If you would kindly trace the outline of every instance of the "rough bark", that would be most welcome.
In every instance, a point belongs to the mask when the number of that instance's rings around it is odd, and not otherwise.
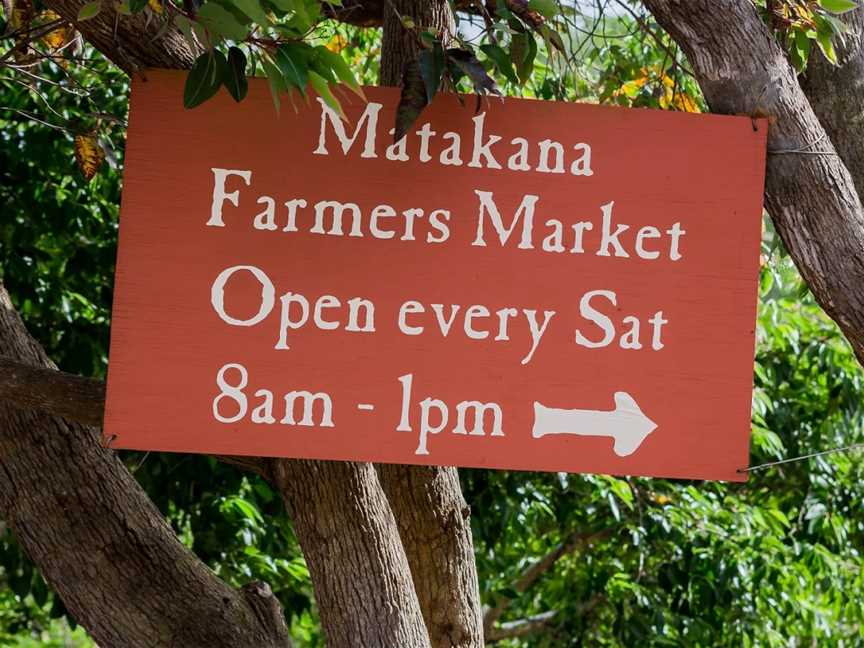
[[[105,385],[103,381],[25,364],[0,356],[0,393],[3,401],[20,409],[35,409],[87,425],[101,427],[104,411]]]
[[[457,469],[448,467],[430,467],[391,465],[378,465],[377,469],[397,521],[418,597],[433,648],[476,648],[483,645],[483,629],[478,580],[470,524],[470,510],[462,496]]]
[[[470,510],[463,497],[457,470],[451,467],[436,467],[393,465],[378,465],[378,474],[395,516],[433,648],[478,648],[483,646],[482,612],[470,522]],[[419,48],[416,34],[404,28],[401,18],[410,16],[419,29],[430,29],[448,36],[454,29],[453,18],[447,0],[420,1],[416,0],[395,0],[385,12],[380,77],[381,84],[395,86],[400,84],[404,64],[418,57]]]
[[[424,30],[443,33],[445,39],[455,30],[454,19],[447,0],[387,0],[382,20],[383,28],[382,50],[379,83],[386,86],[400,86],[403,68],[406,62],[416,59],[419,53],[418,32]],[[416,30],[406,30],[401,19],[405,17],[410,17],[416,25]]]
[[[359,648],[428,647],[430,642],[412,583],[410,572],[390,508],[371,464],[291,460],[277,461],[274,470],[275,482],[283,496],[311,573],[317,602],[329,646],[336,648],[355,646]]]
[[[554,622],[559,613],[555,610],[551,610],[514,621],[506,622],[501,624],[490,633],[488,639],[489,643],[494,643],[506,639],[522,638],[545,630],[550,624]]]
[[[840,17],[848,26],[848,33],[836,39],[837,65],[833,65],[818,51],[813,51],[805,73],[801,79],[801,83],[813,109],[832,141],[838,153],[851,173],[859,196],[864,196],[864,6]]]
[[[820,305],[839,325],[859,360],[864,363],[864,238],[864,212],[852,178],[812,108],[784,54],[760,18],[754,5],[747,0],[645,0],[645,5],[684,50],[713,112],[771,116],[766,174],[766,208],[798,268]]]
[[[0,403],[0,515],[68,609],[102,647],[188,646],[261,647],[290,645],[280,606],[265,585],[237,591],[220,580],[183,545],[113,452],[101,448],[95,430],[35,411],[22,411]],[[26,332],[4,289],[0,284],[0,355],[41,368],[52,366],[42,349]]]
[[[97,16],[82,23],[77,23],[78,12],[85,2],[81,0],[46,0],[45,5],[62,17],[74,23],[87,41],[130,75],[149,67],[184,69],[191,66],[196,55],[179,31],[173,27],[163,30],[164,21],[172,19],[169,12],[164,16],[155,18],[144,13],[129,16],[118,14],[112,2],[103,2],[101,11]]]

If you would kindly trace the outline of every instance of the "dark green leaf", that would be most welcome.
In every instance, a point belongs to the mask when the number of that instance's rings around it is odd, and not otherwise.
[[[512,83],[518,84],[518,80],[514,71],[510,57],[505,50],[495,43],[488,43],[481,46],[481,49],[505,78]]]
[[[278,47],[275,60],[276,64],[286,80],[288,87],[295,87],[305,96],[308,80],[309,56],[311,50],[308,46],[297,43],[286,43]]]
[[[239,48],[231,46],[228,51],[226,75],[223,81],[229,93],[238,103],[245,97],[248,90],[248,82],[246,76],[246,58],[243,52]]]
[[[440,87],[441,81],[446,65],[443,48],[440,42],[435,42],[432,49],[421,51],[419,59],[419,67],[425,87],[427,101],[431,102]]]
[[[249,31],[248,27],[244,26],[231,12],[216,2],[210,1],[202,5],[199,9],[197,15],[197,20],[213,33],[223,37],[231,39],[235,41],[243,41],[247,36]]]
[[[233,0],[234,6],[246,16],[259,25],[266,28],[270,25],[270,21],[259,0]]]
[[[261,64],[267,76],[274,104],[277,114],[280,112],[281,102],[280,96],[282,92],[287,91],[288,87],[284,77],[280,69],[267,58],[261,57]]]
[[[199,105],[217,93],[222,81],[222,73],[228,67],[223,54],[218,51],[204,53],[197,58],[187,76],[184,91],[184,107],[190,109]]]

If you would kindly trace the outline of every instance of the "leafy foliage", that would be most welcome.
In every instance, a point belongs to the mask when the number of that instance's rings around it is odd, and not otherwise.
[[[785,44],[792,63],[799,71],[803,71],[809,59],[812,47],[815,44],[830,63],[837,64],[837,55],[834,45],[835,38],[842,37],[845,31],[845,25],[838,17],[858,7],[858,0],[784,0],[779,2],[767,2],[765,9],[769,24],[773,27]]]

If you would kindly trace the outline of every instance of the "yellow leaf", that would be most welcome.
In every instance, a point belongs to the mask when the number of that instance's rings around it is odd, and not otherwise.
[[[163,14],[163,6],[160,0],[148,0],[148,5],[152,11],[153,11],[157,14]]]
[[[74,147],[76,160],[86,180],[89,181],[94,177],[105,158],[105,152],[99,144],[94,134],[90,134],[76,135],[74,139]]]
[[[701,112],[695,100],[689,95],[679,92],[674,96],[673,104],[676,109],[684,112],[697,113]]]
[[[62,24],[41,37],[41,41],[51,50],[56,50],[68,43],[74,32],[73,28],[67,24]],[[42,22],[47,23],[54,22],[62,18],[52,10],[45,10],[39,16]]]
[[[633,99],[639,94],[640,90],[644,87],[648,80],[648,76],[643,76],[643,77],[625,82],[619,89],[615,91],[614,96],[619,96],[623,94],[629,98]]]
[[[340,34],[337,33],[330,39],[326,45],[327,49],[335,53],[339,53],[347,46],[348,42],[346,38]]]
[[[673,99],[674,91],[672,88],[666,87],[663,93],[659,98],[659,104],[662,109],[667,109],[671,104]]]

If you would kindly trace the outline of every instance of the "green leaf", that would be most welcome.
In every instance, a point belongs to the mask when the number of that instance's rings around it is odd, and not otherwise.
[[[148,4],[148,0],[129,0],[129,8],[132,13],[138,13],[142,11]]]
[[[837,14],[842,14],[853,10],[858,7],[858,2],[851,0],[819,0],[819,5],[827,11]]]
[[[316,23],[320,17],[320,12],[321,6],[318,0],[290,0],[288,3],[295,14],[289,22],[289,25],[301,33],[308,32]]]
[[[199,105],[216,94],[222,82],[222,73],[227,67],[227,62],[220,51],[205,52],[197,58],[187,76],[184,91],[184,107],[190,109]]]
[[[277,48],[275,62],[286,81],[289,87],[296,87],[304,97],[309,80],[309,61],[310,47],[297,43],[284,43]]]
[[[204,25],[208,30],[220,36],[236,41],[241,41],[245,40],[249,32],[248,28],[240,23],[235,16],[216,2],[211,1],[203,4],[198,10],[197,17],[197,21]]]
[[[263,68],[267,76],[276,113],[279,114],[281,106],[281,101],[280,97],[281,93],[288,90],[287,84],[281,70],[273,63],[265,57],[260,58]]]
[[[436,42],[431,50],[424,50],[420,53],[419,62],[420,72],[425,86],[427,102],[431,102],[440,87],[441,81],[446,65],[443,48],[440,42]]]
[[[848,33],[850,28],[848,24],[844,22],[835,16],[828,14],[823,14],[821,17],[828,23],[836,35],[842,35]]]
[[[801,71],[805,68],[808,60],[811,46],[811,40],[801,30],[796,30],[794,33],[794,50],[797,58],[796,67]]]
[[[564,43],[559,33],[551,28],[547,25],[543,25],[539,31],[545,40],[550,51],[555,49],[562,53],[566,52]]]
[[[317,46],[314,51],[314,56],[312,60],[312,65],[316,72],[328,79],[334,82],[340,82],[346,85],[359,96],[365,100],[365,96],[350,67],[339,54],[330,50],[323,46]]]
[[[539,13],[548,19],[551,19],[558,15],[560,8],[558,4],[555,0],[529,0],[528,4],[528,8]]]
[[[309,81],[315,91],[325,102],[329,106],[335,110],[343,119],[347,119],[340,102],[333,94],[330,88],[327,80],[315,72],[310,70],[308,74]]]
[[[239,48],[231,46],[228,51],[226,75],[223,81],[229,93],[235,101],[240,102],[246,95],[248,91],[248,81],[246,77],[246,58],[243,52]]]
[[[480,48],[493,63],[502,75],[509,81],[514,84],[518,84],[518,79],[515,73],[510,57],[505,50],[495,43],[488,43],[481,46]]]
[[[232,0],[237,9],[257,24],[263,27],[269,27],[271,23],[259,0]]]
[[[101,0],[94,0],[83,5],[78,12],[77,21],[82,22],[91,19],[98,15],[102,8]]]
[[[523,84],[527,82],[533,72],[535,59],[537,52],[537,44],[533,34],[526,32],[513,34],[510,47],[510,56],[511,60],[519,79]]]
[[[821,21],[818,26],[817,37],[817,42],[822,52],[828,61],[835,65],[838,63],[837,55],[832,42],[833,31],[826,21]]]

